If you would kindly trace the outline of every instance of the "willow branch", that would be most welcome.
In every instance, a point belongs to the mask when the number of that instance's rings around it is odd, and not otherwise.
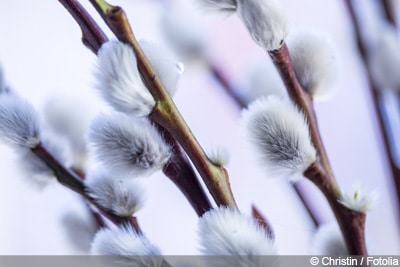
[[[393,1],[391,0],[380,0],[380,3],[382,7],[384,14],[384,15],[386,19],[392,26],[397,27],[396,10],[394,7]]]
[[[58,0],[68,11],[79,25],[81,29],[82,33],[82,37],[81,39],[84,45],[89,48],[92,52],[97,53],[102,44],[108,41],[107,37],[93,19],[81,5],[78,1],[74,0]]]
[[[328,174],[329,179],[334,183],[335,183],[332,169],[319,132],[316,116],[314,111],[312,98],[301,86],[295,74],[291,61],[287,45],[284,42],[283,45],[277,50],[268,51],[271,58],[278,71],[281,76],[290,97],[293,101],[303,112],[308,120],[310,132],[311,140],[315,148],[316,148],[319,159],[322,165]]]
[[[357,17],[353,2],[349,0],[345,0],[345,4],[349,13],[351,21],[353,25],[354,31],[356,37],[357,45],[360,57],[364,65],[366,74],[368,81],[368,90],[371,96],[373,104],[373,108],[374,112],[377,116],[378,126],[380,134],[383,138],[384,148],[384,152],[387,158],[389,163],[392,176],[396,189],[397,193],[398,203],[400,203],[400,169],[396,162],[396,161],[391,151],[390,132],[387,131],[385,125],[385,116],[384,111],[380,108],[382,95],[382,90],[380,90],[374,82],[370,62],[368,61],[368,57],[366,45],[363,41],[361,26],[357,18]]]
[[[56,178],[59,183],[80,195],[99,210],[101,213],[103,215],[112,222],[116,224],[129,224],[133,226],[136,231],[140,232],[140,229],[135,217],[124,217],[118,216],[105,209],[98,205],[94,199],[88,194],[88,189],[84,183],[78,175],[69,169],[63,166],[43,145],[44,144],[40,144],[36,147],[30,150],[40,159],[53,171]]]
[[[265,231],[266,232],[269,239],[271,240],[275,240],[275,234],[271,224],[270,223],[257,207],[253,204],[251,208],[252,210],[252,216]]]
[[[233,101],[240,110],[247,107],[247,104],[242,100],[244,99],[240,97],[234,93],[234,89],[231,86],[228,80],[221,70],[214,65],[209,64],[209,68],[216,80],[218,81],[225,92]],[[321,224],[321,219],[319,218],[317,210],[314,209],[312,204],[309,202],[309,198],[306,197],[307,193],[304,188],[300,186],[298,182],[292,184],[294,190],[310,217],[316,228]]]
[[[84,199],[82,199],[92,216],[95,221],[96,221],[99,228],[103,228],[106,227],[106,224],[102,216],[90,206],[88,202]],[[71,168],[70,166],[71,171],[75,173],[81,180],[84,180],[85,178],[85,173],[83,169],[76,167],[72,166]]]
[[[119,6],[112,6],[101,0],[90,0],[110,28],[121,42],[127,43],[132,47],[137,59],[138,68],[146,85],[156,102],[156,105],[149,117],[159,124],[169,132],[179,143],[185,151],[195,166],[218,206],[219,205],[228,206],[237,208],[230,186],[227,171],[223,167],[215,165],[210,161],[178,110],[175,104],[165,89],[135,37],[128,21],[125,13]]]
[[[213,208],[207,196],[199,182],[195,173],[179,145],[174,138],[172,138],[168,132],[166,132],[164,128],[157,124],[159,131],[173,148],[173,155],[171,160],[163,170],[164,174],[176,185],[185,196],[196,212],[200,217],[205,212]],[[90,46],[93,53],[97,54],[100,46],[108,40],[104,35],[97,24],[90,16],[80,5],[77,1],[72,0],[60,0],[69,11],[81,28],[82,32],[88,32],[92,33],[93,39],[85,38],[91,41]],[[79,6],[81,8],[76,8],[75,6]]]
[[[304,172],[304,176],[311,180],[322,192],[330,205],[340,226],[342,232],[350,255],[367,255],[364,236],[365,224],[365,214],[351,211],[338,202],[342,196],[336,181],[321,138],[311,96],[301,86],[295,74],[288,49],[284,42],[279,49],[268,52],[282,79],[292,100],[302,111],[307,119],[309,126],[311,140],[317,152],[317,160]]]
[[[206,212],[212,209],[212,206],[198,179],[196,174],[193,169],[186,155],[179,144],[176,141],[165,129],[158,125],[157,125],[160,132],[164,138],[167,143],[171,144],[173,152],[172,157],[163,169],[164,174],[176,185],[185,196],[199,217],[200,217]]]
[[[218,67],[210,62],[206,62],[210,71],[212,75],[218,82],[227,95],[229,95],[232,99],[237,105],[237,106],[241,108],[245,108],[246,107],[246,103],[243,99],[243,98],[239,96],[231,85],[228,79],[223,71]]]
[[[337,195],[336,188],[330,183],[330,179],[320,163],[315,162],[304,172],[304,176],[310,179],[324,194],[337,220],[341,230],[349,253],[349,255],[367,255],[367,251],[365,241],[365,228],[366,214],[361,212],[354,211],[349,209],[339,202],[340,199]]]

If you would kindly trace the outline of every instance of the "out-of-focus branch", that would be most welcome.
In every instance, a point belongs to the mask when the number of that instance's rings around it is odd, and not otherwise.
[[[246,108],[246,103],[235,91],[225,74],[222,69],[215,65],[210,62],[207,62],[209,70],[214,78],[216,79],[221,87],[232,99],[236,103],[238,107],[242,108]]]
[[[77,193],[98,209],[101,213],[103,215],[112,222],[116,224],[130,224],[135,229],[139,232],[141,231],[137,221],[135,217],[121,217],[111,213],[99,206],[93,198],[89,196],[86,186],[78,175],[69,169],[63,166],[41,143],[38,146],[32,149],[32,152],[46,164],[54,173],[59,183]]]
[[[384,13],[386,19],[392,26],[397,27],[396,11],[393,5],[393,0],[380,0],[380,3],[383,9]]]
[[[390,133],[386,130],[385,125],[385,115],[380,105],[382,105],[382,90],[379,89],[374,81],[370,64],[371,64],[368,59],[368,54],[367,47],[363,40],[362,32],[360,23],[357,16],[354,4],[351,0],[345,0],[345,4],[349,13],[350,18],[353,26],[359,52],[362,62],[364,63],[366,75],[368,80],[368,89],[371,96],[373,105],[373,109],[377,117],[378,125],[380,133],[383,138],[384,148],[384,152],[386,156],[389,163],[391,172],[396,189],[398,199],[398,203],[400,203],[400,169],[395,160],[394,155],[390,152],[391,150]],[[389,1],[382,0],[382,4],[389,5]],[[388,17],[388,19],[392,19]]]

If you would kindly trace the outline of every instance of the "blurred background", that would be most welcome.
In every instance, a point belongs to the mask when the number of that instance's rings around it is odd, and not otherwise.
[[[280,254],[309,254],[315,227],[288,180],[268,179],[246,142],[240,122],[240,110],[234,100],[225,92],[208,67],[210,63],[221,71],[239,95],[243,93],[250,82],[252,69],[263,64],[268,73],[269,57],[261,48],[254,44],[236,15],[210,13],[199,6],[198,1],[173,0],[115,0],[110,3],[122,6],[127,13],[136,36],[164,46],[171,46],[170,21],[183,26],[196,38],[206,60],[190,58],[182,54],[178,56],[186,66],[174,100],[193,131],[206,150],[218,146],[226,147],[230,155],[228,168],[232,189],[242,212],[250,214],[252,203],[270,220],[275,231],[277,248]],[[345,189],[351,189],[356,183],[379,192],[379,200],[367,218],[367,241],[370,252],[376,254],[400,254],[400,224],[399,204],[370,91],[364,65],[360,59],[351,20],[344,0],[282,0],[290,27],[289,37],[300,31],[321,32],[332,41],[338,62],[338,80],[329,99],[314,103],[322,136],[338,182]],[[14,1],[2,1],[0,12],[0,59],[8,85],[28,100],[45,116],[46,105],[59,101],[72,109],[82,110],[82,118],[90,117],[108,108],[92,88],[95,57],[80,41],[81,33],[76,23],[57,0],[29,1]],[[95,232],[94,223],[80,198],[55,182],[40,191],[34,188],[21,172],[20,161],[16,161],[14,152],[4,145],[0,146],[0,254],[83,254],[89,252],[90,242]],[[197,217],[180,192],[160,172],[142,180],[146,187],[146,204],[136,215],[145,233],[167,255],[198,254],[196,230]],[[383,19],[377,0],[357,1],[356,6],[369,38],[380,40],[377,22]],[[323,222],[333,221],[333,217],[322,195],[308,181],[301,181]],[[81,1],[108,34],[112,36],[88,2]],[[394,15],[399,9],[398,0],[393,2]],[[395,108],[394,117],[400,114]]]

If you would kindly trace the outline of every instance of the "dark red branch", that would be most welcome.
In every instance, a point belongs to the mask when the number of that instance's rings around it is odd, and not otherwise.
[[[327,200],[339,224],[345,240],[350,255],[367,255],[364,236],[365,226],[365,214],[351,211],[338,202],[341,195],[333,172],[321,138],[311,96],[303,89],[297,78],[293,67],[288,49],[284,42],[279,49],[268,52],[282,79],[292,100],[304,114],[307,119],[309,127],[311,140],[317,151],[318,159],[304,172],[304,176],[311,180],[321,191]]]
[[[290,97],[293,101],[302,111],[306,117],[308,122],[310,132],[311,140],[315,148],[316,148],[318,157],[331,180],[334,182],[334,175],[327,155],[319,132],[317,119],[314,110],[312,98],[301,86],[296,76],[292,63],[287,45],[284,43],[279,49],[270,51],[268,52],[284,83]]]
[[[116,224],[127,224],[132,225],[136,231],[141,232],[137,222],[136,218],[132,217],[121,217],[114,214],[106,210],[99,206],[93,198],[88,195],[88,189],[78,175],[69,169],[63,166],[42,144],[30,150],[40,159],[53,171],[56,178],[58,182],[68,188],[77,193],[98,209],[104,216],[112,222]]]
[[[266,232],[268,237],[270,240],[274,240],[275,238],[275,236],[274,231],[271,224],[270,223],[257,207],[254,205],[252,205],[252,216],[265,231]]]
[[[367,48],[363,41],[363,38],[360,24],[358,20],[354,5],[351,0],[345,0],[345,4],[349,13],[351,21],[353,26],[359,52],[360,57],[365,67],[365,72],[367,73],[368,85],[368,90],[372,99],[374,113],[376,114],[378,123],[379,132],[383,138],[384,148],[384,152],[389,162],[389,165],[394,183],[396,188],[398,203],[400,203],[400,169],[397,165],[392,153],[390,153],[391,149],[390,136],[390,132],[387,132],[385,126],[385,115],[383,111],[380,107],[381,103],[380,102],[382,94],[381,91],[374,82],[373,79],[370,63],[368,60]]]
[[[78,1],[74,0],[58,0],[68,11],[79,25],[81,29],[82,33],[82,41],[84,45],[90,49],[93,53],[97,53],[102,44],[108,41],[107,37],[93,19],[81,5]]]
[[[392,26],[397,27],[396,11],[393,5],[393,0],[380,0],[381,5],[386,19]]]
[[[365,228],[366,214],[348,209],[347,207],[340,203],[336,190],[329,181],[327,174],[319,162],[314,162],[303,174],[308,178],[322,191],[335,215],[343,235],[349,254],[350,255],[367,255],[367,250],[365,242]]]
[[[163,170],[166,176],[180,189],[194,209],[196,213],[200,216],[205,212],[212,208],[208,198],[201,186],[194,171],[181,148],[174,138],[163,128],[157,124],[159,130],[167,141],[173,148],[173,154],[172,159],[168,165]],[[79,25],[83,33],[82,41],[86,45],[96,54],[103,43],[108,42],[107,38],[96,23],[82,6],[76,0],[59,0],[68,10]]]
[[[227,95],[230,96],[238,108],[238,109],[242,109],[247,107],[246,103],[235,93],[230,84],[228,80],[221,70],[214,65],[210,63],[209,68],[213,75],[217,80],[223,88]],[[321,223],[320,219],[319,219],[317,210],[312,208],[312,204],[311,204],[306,196],[306,193],[304,189],[297,185],[297,183],[293,183],[293,188],[306,210],[313,222],[317,228]]]
[[[178,187],[192,206],[196,213],[200,217],[206,212],[213,208],[193,169],[186,155],[181,147],[173,137],[165,130],[161,126],[157,125],[159,129],[167,143],[171,145],[173,150],[173,154],[169,162],[163,169],[164,174]]]

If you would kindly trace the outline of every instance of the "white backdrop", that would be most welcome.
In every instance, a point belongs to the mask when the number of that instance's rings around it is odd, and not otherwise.
[[[377,130],[375,115],[371,112],[371,100],[367,92],[367,84],[354,42],[350,23],[342,1],[334,0],[282,0],[289,18],[292,32],[309,29],[323,32],[330,37],[336,46],[340,63],[340,79],[336,87],[337,91],[330,101],[315,104],[323,138],[335,172],[341,186],[347,188],[360,181],[368,188],[376,189],[381,194],[377,206],[367,217],[367,232],[371,248],[376,254],[398,254],[400,250],[399,214],[388,165],[382,155],[382,142]],[[27,1],[2,1],[0,12],[0,57],[7,79],[12,88],[31,101],[38,110],[43,110],[43,105],[50,96],[59,95],[71,96],[82,101],[95,113],[106,108],[90,86],[93,81],[91,73],[95,57],[80,43],[80,32],[74,21],[56,0]],[[240,127],[239,114],[236,107],[201,65],[186,65],[175,100],[194,133],[206,148],[215,145],[226,146],[232,155],[228,166],[233,190],[242,211],[249,214],[251,204],[255,203],[270,220],[275,230],[277,246],[281,254],[307,254],[314,229],[311,222],[287,181],[269,180],[264,177],[262,168],[255,163],[253,155],[249,152]],[[88,216],[79,198],[55,182],[41,192],[33,190],[21,177],[18,164],[14,159],[13,152],[5,146],[0,147],[0,254],[67,254],[86,253],[93,232]],[[165,254],[193,254],[197,253],[196,228],[196,216],[182,196],[168,180],[159,173],[147,178],[147,203],[137,215],[144,231],[153,242],[158,244]],[[267,55],[253,43],[236,16],[225,17],[215,16],[202,20],[207,28],[209,56],[223,68],[230,79],[237,80],[244,79],[246,66],[253,58],[264,58],[268,61]],[[163,10],[157,1],[123,0],[111,2],[122,5],[128,14],[133,28],[138,38],[162,42],[158,21]],[[86,235],[68,232],[63,223],[74,219],[87,227]],[[325,214],[326,220],[333,220],[329,209],[317,191],[312,189],[317,204]],[[81,246],[72,245],[71,240],[82,239]]]

